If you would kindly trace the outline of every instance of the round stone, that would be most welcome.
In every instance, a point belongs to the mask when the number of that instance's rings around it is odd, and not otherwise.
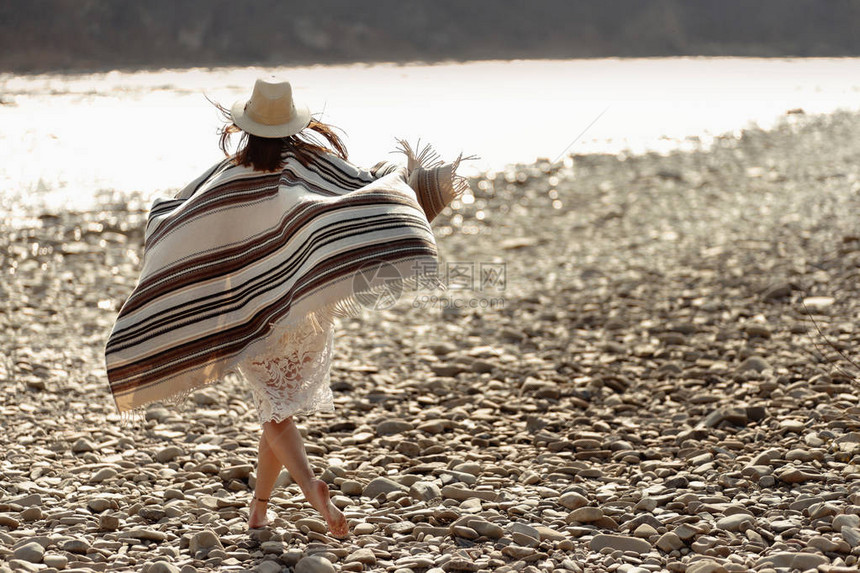
[[[161,449],[156,452],[156,460],[161,463],[166,463],[171,461],[180,456],[184,455],[184,451],[180,446],[171,445]]]
[[[605,548],[622,551],[630,551],[641,555],[646,554],[651,551],[651,545],[645,540],[630,536],[607,534],[598,534],[593,537],[589,544],[591,551],[599,552]]]
[[[585,506],[588,504],[588,500],[583,496],[575,492],[568,492],[561,495],[558,502],[564,507],[571,510],[575,510]]]
[[[600,508],[594,507],[581,507],[571,512],[568,517],[569,522],[589,523],[597,521],[604,517],[604,513]]]
[[[19,559],[31,563],[38,563],[42,562],[45,550],[41,544],[33,541],[20,546],[12,552],[12,556],[16,559]]]
[[[193,555],[202,549],[209,549],[214,547],[223,548],[223,547],[217,534],[211,530],[206,530],[195,533],[189,541],[189,552]]]
[[[294,569],[294,573],[335,573],[335,569],[331,561],[319,555],[310,555],[299,560]]]
[[[743,513],[738,513],[719,519],[716,523],[716,528],[728,531],[742,531],[754,524],[755,519],[751,516]]]
[[[146,570],[146,573],[180,573],[180,568],[173,564],[163,560],[153,562]]]
[[[53,554],[45,554],[42,561],[46,566],[51,567],[58,569],[65,569],[69,561],[65,555]]]
[[[356,535],[368,535],[374,533],[376,530],[376,525],[369,523],[358,523],[353,529],[353,533]]]

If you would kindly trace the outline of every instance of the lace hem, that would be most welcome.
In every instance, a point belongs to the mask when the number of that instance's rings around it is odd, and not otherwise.
[[[330,370],[333,352],[333,324],[327,324],[322,328],[308,320],[298,328],[284,331],[277,340],[275,348],[255,356],[246,358],[238,364],[237,372],[249,385],[261,424],[271,421],[279,422],[291,416],[322,411],[334,411],[333,396],[330,387]]]

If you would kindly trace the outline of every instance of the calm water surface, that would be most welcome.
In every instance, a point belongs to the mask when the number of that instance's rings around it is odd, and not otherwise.
[[[860,109],[860,58],[824,59],[669,58],[491,62],[433,65],[366,65],[289,68],[222,68],[65,75],[0,76],[0,196],[5,217],[41,210],[97,208],[99,202],[136,193],[144,201],[181,187],[220,158],[216,134],[220,118],[205,96],[226,105],[248,96],[255,77],[272,72],[292,80],[295,98],[308,103],[313,113],[344,130],[351,160],[366,167],[391,156],[397,137],[431,142],[446,159],[462,151],[482,157],[465,168],[467,174],[503,169],[509,164],[533,162],[536,158],[561,159],[568,153],[664,151],[707,144],[718,134],[737,132],[753,123],[767,129],[790,109],[802,108],[808,113],[825,113],[840,109]]]

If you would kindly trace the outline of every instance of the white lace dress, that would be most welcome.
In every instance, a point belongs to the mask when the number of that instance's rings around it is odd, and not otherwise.
[[[239,371],[250,386],[261,424],[271,421],[279,422],[290,416],[325,411],[334,411],[333,397],[330,387],[330,370],[333,351],[333,324],[326,324],[321,330],[309,324],[284,334],[277,343],[279,350],[245,359],[239,366]]]

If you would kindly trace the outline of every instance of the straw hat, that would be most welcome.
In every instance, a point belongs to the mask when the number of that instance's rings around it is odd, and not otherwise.
[[[305,105],[296,106],[292,96],[292,88],[288,81],[278,81],[274,78],[261,79],[256,80],[251,98],[247,101],[241,100],[234,103],[231,109],[231,116],[234,123],[245,132],[265,138],[277,138],[289,136],[297,133],[307,126],[311,118],[309,110]]]

